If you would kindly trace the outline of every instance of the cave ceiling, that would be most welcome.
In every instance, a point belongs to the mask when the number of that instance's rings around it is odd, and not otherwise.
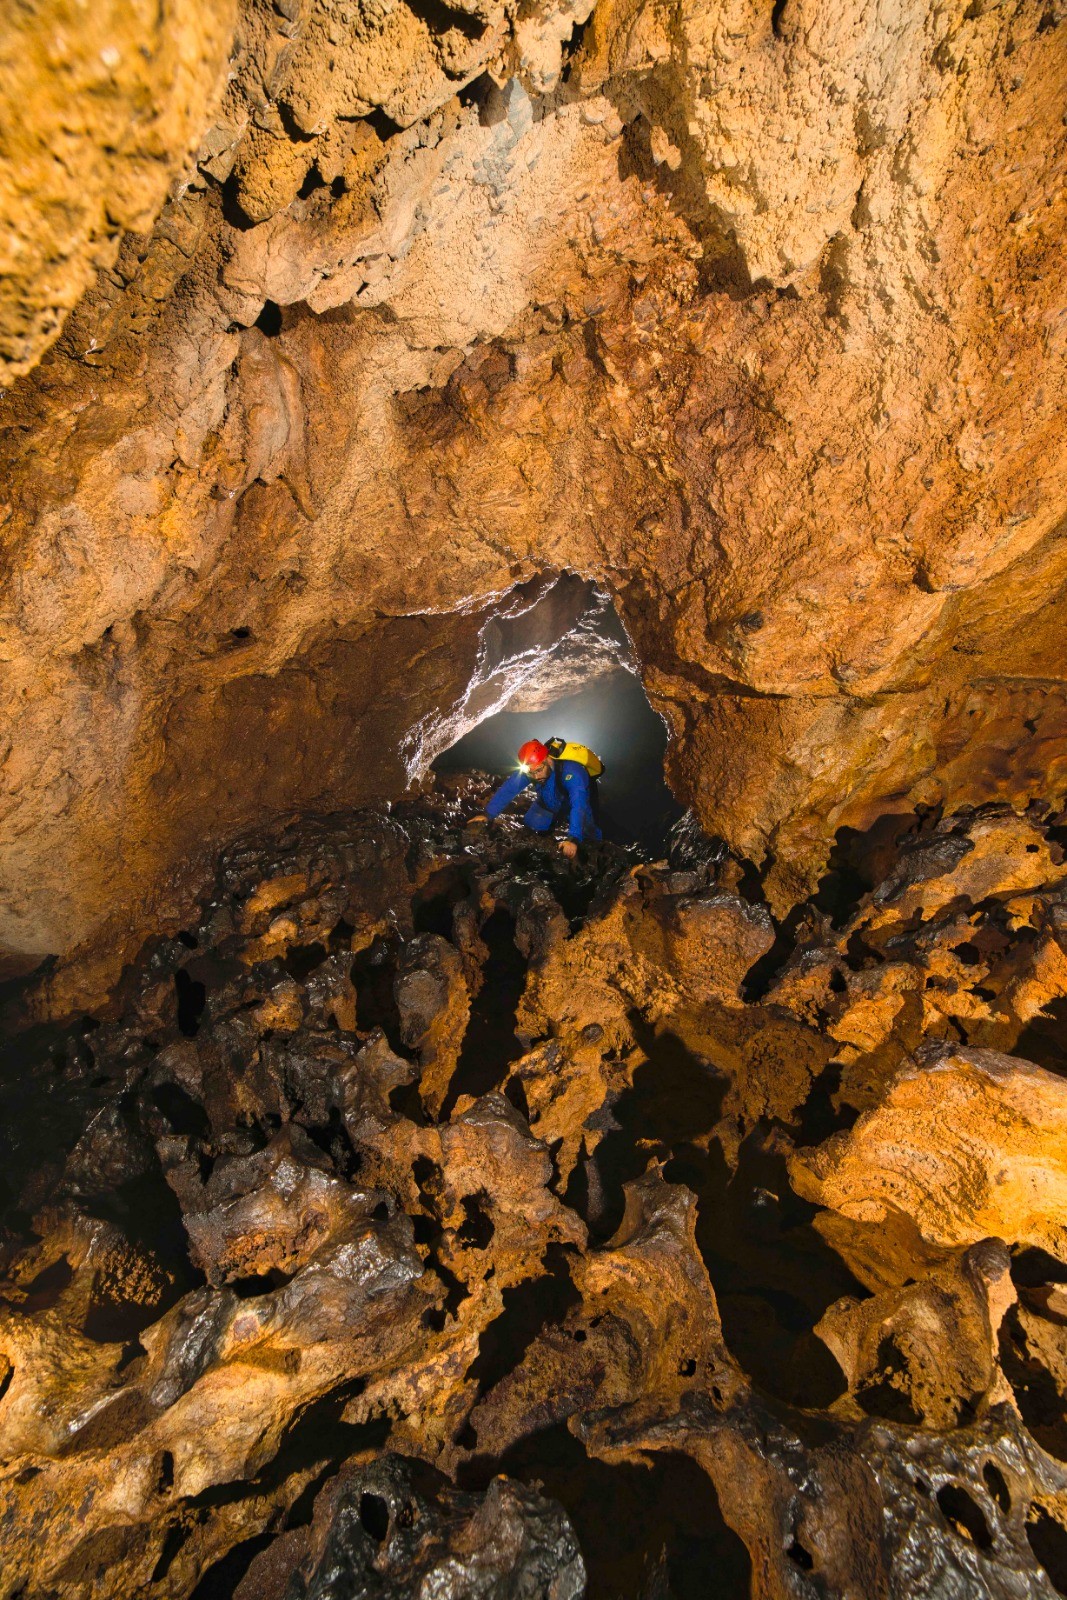
[[[240,829],[298,812],[397,796],[433,751],[419,729],[461,728],[485,669],[489,623],[565,574],[614,600],[652,703],[670,724],[669,779],[705,825],[759,865],[779,914],[818,882],[840,829],[867,829],[882,814],[1061,796],[1067,776],[1062,637],[1067,573],[1064,399],[1067,40],[1062,3],[654,3],[290,0],[227,7],[184,0],[103,15],[54,2],[33,9],[34,49],[3,45],[5,290],[0,303],[0,659],[0,944],[8,973],[58,955],[71,974],[55,1005],[118,969],[149,925],[182,916],[200,863]],[[485,708],[521,687],[505,672]]]

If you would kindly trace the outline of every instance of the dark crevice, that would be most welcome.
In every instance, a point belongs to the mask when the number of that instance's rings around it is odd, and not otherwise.
[[[945,1484],[937,1492],[935,1498],[947,1522],[958,1536],[971,1542],[980,1550],[989,1550],[994,1542],[986,1519],[978,1504],[964,1488],[955,1484]]]
[[[175,973],[174,980],[177,1004],[177,1023],[179,1030],[185,1037],[192,1038],[196,1036],[206,1004],[207,991],[205,984],[193,978],[186,968],[181,968]]]
[[[326,946],[319,942],[314,942],[308,945],[290,947],[285,956],[283,964],[289,976],[298,982],[302,982],[323,963],[328,954]]]
[[[274,301],[267,299],[253,325],[269,338],[277,337],[282,332],[283,318],[281,307]]]
[[[515,944],[515,922],[508,912],[501,909],[494,912],[482,928],[481,937],[488,950],[481,987],[471,1006],[470,1017],[457,1065],[442,1108],[442,1118],[448,1120],[460,1096],[467,1095],[477,1098],[500,1086],[511,1063],[522,1053],[523,1047],[515,1032],[516,1013],[526,981],[527,962]]]
[[[581,1295],[574,1286],[568,1266],[568,1253],[561,1245],[551,1245],[546,1255],[544,1275],[504,1291],[502,1312],[480,1336],[478,1354],[465,1376],[476,1383],[479,1398],[487,1393],[518,1365],[534,1340],[547,1324],[556,1325],[581,1302]]]
[[[565,1506],[579,1542],[588,1573],[587,1595],[593,1600],[642,1600],[655,1595],[675,1600],[738,1600],[750,1592],[752,1566],[743,1542],[724,1522],[710,1477],[685,1455],[661,1454],[649,1457],[646,1465],[607,1465],[590,1457],[563,1424],[529,1436],[496,1461],[474,1460],[458,1471],[462,1484],[483,1489],[496,1471],[538,1485]]]
[[[1035,1558],[1044,1570],[1053,1586],[1060,1595],[1067,1595],[1067,1530],[1043,1508],[1035,1508],[1032,1518],[1026,1525],[1027,1538]]]
[[[231,1600],[236,1586],[242,1580],[256,1555],[272,1542],[275,1535],[271,1528],[251,1538],[242,1541],[206,1570],[190,1594],[189,1600]]]
[[[356,1007],[357,1027],[364,1034],[380,1027],[393,1052],[405,1059],[410,1055],[402,1040],[400,1016],[395,995],[395,982],[399,949],[395,936],[377,935],[371,944],[355,956],[350,975],[356,991]]]

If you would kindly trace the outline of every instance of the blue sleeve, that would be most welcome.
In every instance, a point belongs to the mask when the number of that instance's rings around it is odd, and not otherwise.
[[[581,842],[588,830],[595,833],[595,822],[592,811],[589,777],[585,767],[578,763],[568,762],[563,776],[570,803],[569,838]]]
[[[517,772],[506,779],[495,792],[486,806],[486,814],[492,819],[498,816],[518,795],[531,781],[528,775],[522,772]]]

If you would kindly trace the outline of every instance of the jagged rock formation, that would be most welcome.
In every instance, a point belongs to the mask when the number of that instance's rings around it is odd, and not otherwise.
[[[48,355],[4,400],[0,746],[0,942],[11,973],[53,954],[75,964],[57,1006],[93,992],[162,918],[179,927],[209,853],[240,829],[295,812],[394,796],[426,746],[419,730],[462,723],[490,621],[520,586],[574,571],[614,597],[654,703],[672,722],[671,779],[708,825],[760,863],[779,913],[808,895],[841,832],[943,806],[1063,796],[1065,711],[1062,678],[1065,288],[1062,275],[1065,43],[1060,3],[915,5],[890,18],[867,1],[709,4],[683,12],[635,1],[447,6],[244,0],[235,27],[224,96],[209,113],[205,18],[192,6],[164,12],[197,86],[159,126],[159,175],[176,168],[197,117],[202,138],[151,230],[126,235]],[[68,265],[46,305],[70,305],[97,247],[100,195],[120,180],[72,155],[55,169],[79,196],[64,237],[33,245]],[[91,140],[123,107],[124,82],[90,105],[73,70],[66,93]],[[107,230],[140,216],[160,187],[152,174],[107,210]],[[31,108],[40,76],[36,55],[9,82]]]
[[[176,177],[222,98],[224,71],[236,17],[234,1],[170,0],[162,5],[108,3],[87,8],[61,0],[38,0],[6,14],[0,53],[0,389],[33,368],[60,333],[67,316],[100,269],[113,268],[124,232],[150,230]]]
[[[460,826],[475,797],[464,779],[449,788],[397,809],[302,821],[228,851],[196,925],[152,943],[108,1009],[72,1028],[40,1026],[14,1043],[24,1070],[1,1075],[8,1151],[0,1316],[0,1533],[4,1595],[315,1600],[422,1592],[576,1600],[580,1596],[793,1595],[1042,1597],[1067,1591],[1067,1352],[1058,1131],[1064,1112],[1063,1050],[1040,1020],[1066,1002],[1061,830],[1000,808],[932,824],[881,857],[877,885],[778,927],[734,858],[680,829],[672,860],[649,866],[610,846],[576,868],[510,823],[480,838]]]

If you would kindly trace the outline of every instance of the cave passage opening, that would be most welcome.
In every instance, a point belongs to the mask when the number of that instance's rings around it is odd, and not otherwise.
[[[598,781],[601,824],[605,838],[619,844],[638,846],[645,855],[662,855],[670,829],[685,812],[667,785],[663,769],[669,734],[663,719],[653,710],[638,676],[622,666],[608,675],[595,678],[537,710],[500,710],[485,719],[434,760],[433,770],[444,772],[484,771],[500,781],[515,770],[516,752],[523,741],[557,736],[587,745],[602,759],[605,771]],[[523,796],[509,814],[522,816]]]

